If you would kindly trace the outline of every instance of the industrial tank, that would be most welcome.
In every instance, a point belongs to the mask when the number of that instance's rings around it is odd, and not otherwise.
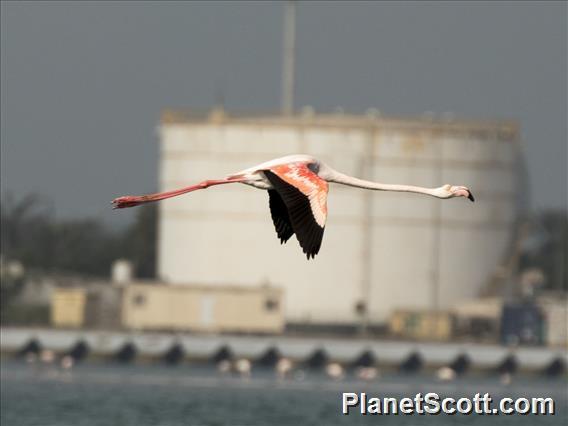
[[[197,116],[179,111],[164,111],[160,128],[161,148],[160,188],[168,190],[204,180],[218,178],[276,157],[299,153],[313,155],[343,173],[374,181],[436,187],[446,183],[469,186],[476,197],[475,205],[463,199],[440,200],[422,195],[369,191],[330,183],[328,220],[320,253],[314,260],[307,261],[294,237],[283,247],[277,239],[271,219],[266,192],[239,184],[218,186],[160,203],[158,271],[161,279],[174,284],[195,284],[256,286],[263,284],[284,288],[286,321],[290,324],[332,325],[382,324],[396,308],[435,310],[448,309],[461,301],[476,297],[487,285],[509,247],[515,221],[517,184],[518,132],[516,123],[435,120],[430,117],[411,119],[383,118],[375,114],[355,116],[340,114],[318,115],[311,111],[295,116],[262,115],[230,116],[221,110],[213,110],[209,115]]]

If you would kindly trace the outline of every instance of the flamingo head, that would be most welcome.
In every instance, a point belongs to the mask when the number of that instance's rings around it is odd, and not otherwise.
[[[447,184],[441,187],[441,189],[443,194],[443,198],[447,198],[462,197],[466,198],[473,202],[476,200],[468,187],[462,186],[454,186]]]

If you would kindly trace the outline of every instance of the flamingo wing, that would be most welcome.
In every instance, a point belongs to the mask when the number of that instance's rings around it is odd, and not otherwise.
[[[327,199],[328,185],[326,181],[322,179],[310,170],[305,163],[294,163],[275,167],[263,171],[267,179],[281,198],[286,208],[290,225],[308,259],[314,258],[320,249],[326,222],[327,212]],[[274,221],[277,232],[282,241],[279,226],[282,232],[281,222]],[[278,216],[283,221],[283,214]]]
[[[294,233],[286,205],[276,190],[270,189],[272,190],[268,190],[269,196],[269,204],[272,218],[276,232],[282,244],[287,242],[288,240]]]

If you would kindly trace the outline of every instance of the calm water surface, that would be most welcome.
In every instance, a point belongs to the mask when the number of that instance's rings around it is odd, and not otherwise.
[[[403,425],[568,425],[566,382],[561,379],[553,380],[518,378],[509,386],[501,385],[496,378],[480,377],[460,379],[449,384],[438,382],[429,376],[408,376],[388,375],[371,383],[363,383],[350,378],[340,381],[332,381],[317,373],[307,372],[303,380],[277,381],[271,371],[255,371],[252,378],[219,377],[213,368],[182,365],[176,367],[154,366],[126,366],[87,364],[76,366],[72,372],[30,365],[14,361],[2,361],[0,368],[1,378],[1,426],[97,426],[101,425],[140,426],[217,425],[221,426],[336,425],[358,424]],[[363,416],[355,412],[347,416],[341,414],[341,392],[365,392],[370,396],[414,397],[416,393],[437,392],[440,396],[471,397],[477,392],[490,393],[492,397],[551,397],[556,400],[557,414],[553,416],[516,415],[508,416],[457,415],[419,416]]]

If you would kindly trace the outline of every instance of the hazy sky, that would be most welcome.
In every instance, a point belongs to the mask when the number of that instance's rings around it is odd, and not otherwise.
[[[277,110],[280,104],[283,3],[99,2],[1,2],[1,188],[21,194],[38,192],[52,199],[58,216],[93,216],[111,222],[119,217],[109,209],[109,201],[116,195],[149,191],[157,189],[157,125],[161,109],[169,107],[209,108],[222,90],[228,109]],[[464,118],[512,118],[521,121],[523,142],[531,176],[535,208],[566,206],[567,189],[567,3],[502,3],[486,2],[399,3],[316,2],[298,4],[297,41],[296,106],[311,105],[323,113],[340,107],[356,113],[375,106],[386,115],[419,115],[425,111],[450,112]],[[121,221],[132,217],[133,212],[120,212]]]

